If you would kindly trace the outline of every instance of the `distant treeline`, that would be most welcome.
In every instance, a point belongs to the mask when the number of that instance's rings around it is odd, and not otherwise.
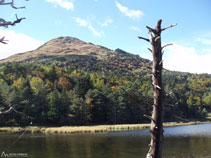
[[[5,64],[0,66],[0,111],[4,111],[12,107],[20,113],[14,112],[2,115],[0,115],[0,126],[23,126],[28,125],[31,121],[36,125],[85,125],[108,124],[122,124],[150,122],[146,116],[150,116],[153,102],[152,93],[151,78],[149,74],[122,72],[105,72],[91,72],[67,66],[61,67],[30,64],[21,64],[16,63],[12,64]],[[202,75],[166,71],[164,74],[165,94],[164,100],[165,108],[165,121],[203,118],[211,108],[211,76],[206,74]]]

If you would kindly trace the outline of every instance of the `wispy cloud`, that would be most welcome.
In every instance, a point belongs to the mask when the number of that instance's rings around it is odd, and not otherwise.
[[[98,31],[91,25],[89,25],[88,28],[93,34],[93,35],[97,37],[101,37],[104,36],[104,32],[101,30],[102,31]]]
[[[84,27],[88,27],[89,24],[88,21],[85,20],[78,17],[74,17],[75,20],[78,25]]]
[[[0,34],[2,37],[5,36],[5,39],[8,40],[8,44],[1,44],[0,55],[0,59],[2,59],[10,56],[17,53],[20,53],[33,50],[37,48],[43,44],[45,42],[37,40],[26,35],[24,34],[14,32],[16,31],[9,30],[5,31],[5,30],[0,29]]]
[[[210,70],[211,64],[210,60],[211,58],[211,54],[209,54],[201,55],[197,54],[196,49],[193,47],[188,47],[175,43],[173,43],[173,46],[168,47],[165,49],[164,58],[164,67],[170,70],[174,70],[178,71],[196,73],[207,73],[211,74],[211,68]]]
[[[73,2],[72,2],[68,0],[45,0],[48,2],[53,4],[55,8],[56,7],[59,6],[67,10],[74,10],[74,6]]]
[[[130,18],[134,20],[136,19],[140,19],[144,14],[141,10],[132,10],[127,7],[124,6],[119,3],[120,2],[115,1],[117,7],[120,11],[122,13]]]
[[[206,38],[200,37],[195,40],[199,42],[202,44],[211,46],[211,39],[209,38],[210,39]]]
[[[202,52],[206,53],[210,53],[211,55],[211,48],[205,48],[201,50],[203,51]]]
[[[206,53],[210,53],[211,55],[211,30],[209,33],[209,31],[203,34],[201,34],[194,40],[197,42],[197,46],[200,47],[201,47],[201,48],[200,52],[203,53],[208,54]]]
[[[107,18],[103,23],[100,23],[101,26],[105,27],[109,25],[110,24],[112,24],[113,20],[111,18]]]
[[[88,28],[90,30],[94,36],[99,37],[100,37],[104,36],[104,32],[101,30],[102,31],[98,31],[92,26],[91,22],[87,21],[89,20],[82,19],[78,17],[75,17],[73,18],[79,26]]]
[[[142,31],[139,27],[135,26],[132,26],[129,28],[137,32],[142,33]]]

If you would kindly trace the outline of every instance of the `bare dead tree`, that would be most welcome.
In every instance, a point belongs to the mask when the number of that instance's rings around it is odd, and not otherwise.
[[[18,23],[19,23],[24,19],[26,18],[18,18],[17,13],[16,15],[16,20],[12,21],[6,21],[5,19],[1,18],[0,19],[0,27],[3,27],[8,28],[9,26],[13,26],[17,24]],[[13,8],[16,9],[22,9],[26,7],[16,7],[14,3],[14,0],[9,1],[9,2],[6,0],[0,0],[0,6],[9,5]],[[5,37],[1,37],[3,38],[0,38],[0,43],[7,44],[8,40],[5,40]],[[24,1],[28,1],[30,0],[26,0]]]
[[[162,19],[159,19],[156,26],[154,29],[148,26],[145,27],[150,31],[148,33],[150,38],[138,37],[138,38],[146,41],[150,43],[152,47],[152,49],[148,48],[152,54],[153,56],[152,80],[154,102],[153,107],[152,116],[150,117],[151,121],[150,131],[151,135],[151,141],[149,145],[150,148],[147,154],[146,158],[162,158],[162,151],[163,131],[163,116],[164,106],[163,108],[164,89],[162,83],[162,74],[163,62],[162,57],[163,53],[163,49],[168,46],[173,45],[171,44],[167,44],[163,46],[161,46],[161,32],[169,28],[176,26],[178,24],[172,25],[171,25],[165,28],[161,28]]]

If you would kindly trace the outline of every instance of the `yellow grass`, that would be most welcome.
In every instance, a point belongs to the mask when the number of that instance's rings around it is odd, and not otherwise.
[[[32,126],[23,128],[21,127],[4,127],[0,128],[0,133],[18,133],[22,132],[26,130],[27,133],[36,134],[66,134],[85,133],[90,133],[109,132],[120,131],[137,130],[148,129],[150,128],[150,124],[125,124],[121,125],[107,125],[89,126],[71,126],[53,127],[44,127]],[[176,126],[191,125],[203,123],[211,123],[209,122],[201,122],[197,121],[195,122],[190,122],[186,123],[180,122],[181,123],[176,122],[172,122],[164,123],[164,126],[167,127],[172,126]]]
[[[209,120],[211,120],[211,113],[208,113],[207,118]]]

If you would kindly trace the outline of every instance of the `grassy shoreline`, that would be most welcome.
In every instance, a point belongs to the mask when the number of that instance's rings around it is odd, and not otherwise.
[[[106,125],[86,126],[72,126],[52,127],[41,127],[37,126],[19,127],[0,127],[0,133],[20,133],[26,130],[26,133],[35,134],[67,134],[86,133],[90,133],[109,132],[122,131],[137,130],[148,129],[150,128],[150,124],[124,124],[122,125]],[[188,125],[192,125],[206,123],[211,123],[210,121],[200,122],[202,121],[195,121],[191,122],[168,122],[164,123],[164,127],[181,126]]]

